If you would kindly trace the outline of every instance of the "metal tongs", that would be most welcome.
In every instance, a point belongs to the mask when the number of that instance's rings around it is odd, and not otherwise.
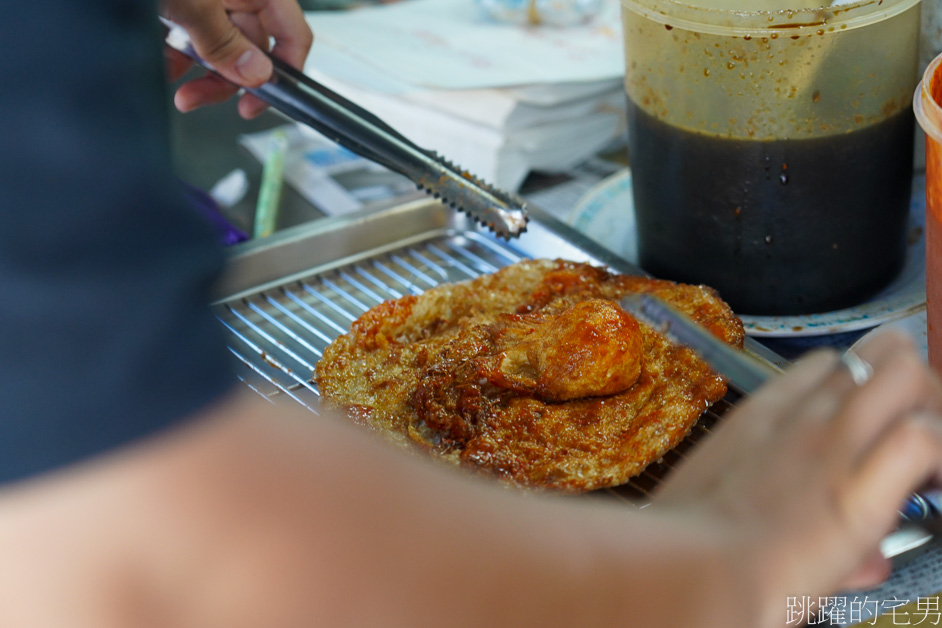
[[[673,343],[690,348],[728,380],[730,386],[744,394],[751,394],[770,378],[781,373],[779,369],[760,360],[747,352],[734,349],[697,324],[684,314],[655,297],[647,294],[635,294],[625,297],[620,303],[625,310],[662,333]],[[912,494],[900,508],[900,527],[882,540],[881,550],[886,557],[893,557],[925,544],[936,534],[942,534],[942,490],[930,489]]]
[[[527,228],[527,204],[517,197],[485,183],[473,175],[432,152],[419,147],[373,114],[322,85],[277,58],[270,56],[274,68],[272,78],[260,87],[244,89],[291,119],[306,124],[333,141],[358,154],[406,176],[420,188],[455,209],[463,211],[498,235],[508,239],[519,235]],[[167,45],[186,55],[208,70],[215,70],[197,54],[187,33],[182,27],[166,19],[160,18],[169,30],[165,39]]]

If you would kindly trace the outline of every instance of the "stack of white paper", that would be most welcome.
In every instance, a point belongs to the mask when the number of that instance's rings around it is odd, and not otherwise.
[[[610,144],[624,133],[623,57],[617,0],[605,0],[601,14],[590,24],[569,28],[525,27],[491,22],[479,13],[472,0],[407,0],[340,13],[310,12],[307,17],[315,34],[315,45],[304,71],[311,77],[371,111],[423,148],[434,150],[500,187],[515,190],[531,170],[552,171],[565,170]]]

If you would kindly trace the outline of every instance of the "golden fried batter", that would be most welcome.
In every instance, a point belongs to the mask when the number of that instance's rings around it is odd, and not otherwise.
[[[617,274],[587,264],[533,259],[470,281],[440,286],[421,295],[388,301],[371,309],[353,324],[351,331],[330,345],[317,366],[316,380],[327,403],[346,410],[353,419],[405,443],[416,444],[438,458],[490,473],[519,486],[584,491],[623,483],[681,441],[708,405],[725,395],[725,382],[689,350],[675,346],[620,308],[617,301],[627,293],[650,292],[691,316],[726,342],[740,347],[744,337],[741,323],[710,288]]]
[[[548,401],[565,401],[582,397],[611,395],[625,390],[637,381],[641,368],[642,339],[639,325],[633,317],[610,300],[591,299],[574,305],[558,314],[499,314],[496,322],[488,327],[488,339],[493,353],[478,363],[478,372],[495,386],[537,396]]]

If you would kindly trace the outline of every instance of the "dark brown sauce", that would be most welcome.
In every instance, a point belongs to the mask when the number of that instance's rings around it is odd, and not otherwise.
[[[908,109],[860,130],[815,139],[759,141],[717,138],[674,127],[650,116],[629,100],[629,136],[641,266],[658,277],[713,286],[738,313],[779,315],[822,312],[859,304],[887,285],[901,269],[905,255],[906,229],[912,177],[913,116]]]

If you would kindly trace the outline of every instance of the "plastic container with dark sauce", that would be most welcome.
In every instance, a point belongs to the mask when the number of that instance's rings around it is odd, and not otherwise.
[[[903,265],[912,173],[914,118],[910,107],[913,86],[918,82],[919,0],[871,0],[836,2],[821,8],[766,0],[622,0],[629,113],[629,157],[632,171],[640,264],[658,277],[711,285],[741,314],[776,315],[822,312],[855,305],[875,295],[894,278]]]

